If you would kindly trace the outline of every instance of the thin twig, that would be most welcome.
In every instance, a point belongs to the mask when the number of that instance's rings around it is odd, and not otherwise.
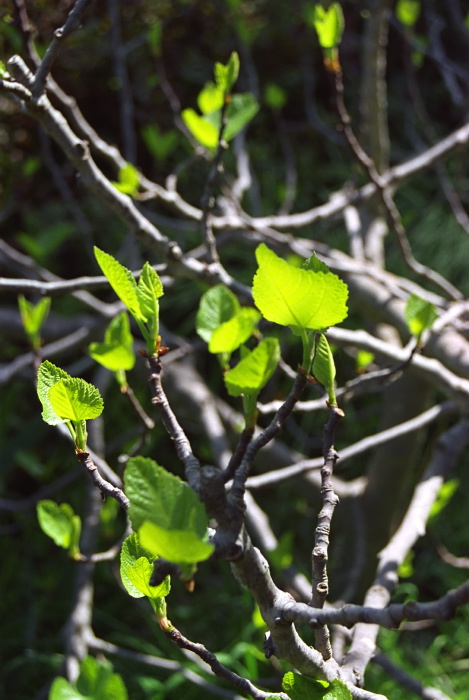
[[[338,458],[338,454],[334,448],[335,430],[340,419],[344,414],[342,410],[336,406],[331,406],[328,421],[324,427],[324,445],[323,449],[324,463],[321,472],[321,492],[323,503],[321,510],[318,516],[318,523],[315,531],[314,546],[312,553],[312,594],[311,605],[316,608],[323,608],[327,598],[329,590],[327,567],[330,529],[333,514],[339,500],[334,491],[332,476],[335,464]],[[315,645],[326,661],[332,657],[329,631],[325,625],[315,629]]]
[[[161,377],[162,371],[162,364],[159,356],[153,355],[148,357],[148,360],[151,372],[149,378],[152,396],[152,404],[160,413],[162,417],[163,423],[168,433],[174,442],[176,452],[179,458],[184,465],[186,478],[190,486],[198,493],[200,482],[200,463],[193,453],[192,448],[189,441],[170,406],[162,385]]]
[[[256,700],[264,700],[272,696],[272,692],[266,692],[257,688],[248,680],[242,677],[230,670],[219,661],[215,655],[211,652],[202,644],[193,642],[183,636],[179,630],[173,628],[164,632],[164,634],[180,648],[191,651],[204,661],[211,669],[216,676],[223,678],[231,683],[237,688],[243,692],[249,694]],[[287,696],[282,693],[274,693],[284,700],[287,700]]]
[[[99,472],[97,467],[91,458],[89,453],[83,452],[77,452],[77,460],[86,468],[94,485],[100,490],[103,498],[108,495],[115,499],[126,511],[129,506],[129,500],[124,493],[119,487],[113,485],[102,477]]]

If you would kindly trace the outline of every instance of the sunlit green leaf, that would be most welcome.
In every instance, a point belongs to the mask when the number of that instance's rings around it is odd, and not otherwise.
[[[168,529],[158,526],[154,522],[146,521],[139,529],[139,538],[144,546],[158,555],[169,561],[175,562],[179,564],[190,564],[203,561],[207,559],[213,554],[214,546],[200,538],[198,534],[190,529]]]
[[[65,422],[65,419],[59,416],[54,409],[50,401],[49,392],[51,388],[60,380],[70,378],[69,374],[46,359],[39,367],[38,373],[37,392],[43,408],[42,417],[44,421],[50,425],[56,425]]]
[[[49,399],[54,412],[64,420],[81,421],[95,418],[99,416],[103,409],[103,402],[98,389],[81,378],[76,378],[71,377],[61,379],[52,386],[49,391]]]
[[[134,197],[137,193],[140,182],[140,175],[137,169],[131,164],[127,162],[127,165],[120,169],[118,175],[118,181],[113,183],[116,189],[123,193]]]
[[[191,108],[187,108],[182,111],[181,116],[183,121],[196,140],[203,146],[211,150],[215,150],[218,144],[219,138],[219,129],[204,117],[200,116]]]
[[[169,473],[151,459],[140,457],[133,457],[127,463],[125,475],[125,491],[130,501],[129,514],[133,530],[139,533],[139,540],[143,547],[168,560],[176,563],[196,560],[186,558],[191,556],[190,551],[194,552],[193,556],[207,558],[214,547],[206,543],[207,536],[208,516],[205,509],[192,489],[177,477]],[[154,528],[142,527],[147,522],[155,526]]]
[[[223,90],[212,82],[207,82],[199,94],[197,100],[198,106],[202,114],[206,115],[221,109],[224,103],[224,94]]]
[[[346,303],[348,296],[348,286],[332,273],[317,272],[292,266],[280,258],[263,243],[256,250],[256,256],[259,266],[253,281],[253,293],[255,304],[267,320],[296,329],[307,329],[320,330],[339,323],[346,318],[348,312]]]
[[[94,249],[96,259],[100,267],[114,291],[134,317],[142,321],[146,321],[147,319],[140,309],[140,303],[137,288],[137,283],[129,270],[122,265],[111,255],[101,250],[95,246]]]
[[[208,348],[211,353],[226,353],[231,354],[253,334],[261,317],[260,313],[256,309],[245,307],[238,310],[236,314],[232,318],[218,326],[214,331],[209,342]]]
[[[397,19],[403,24],[408,27],[413,27],[417,21],[420,14],[421,4],[420,0],[398,0],[395,10]]]
[[[149,582],[152,574],[153,568],[152,564],[147,557],[141,557],[134,562],[126,567],[126,575],[133,587],[139,591],[143,595],[152,598],[164,597],[168,595],[170,590],[170,582],[168,576],[159,586],[151,586]]]
[[[214,69],[216,84],[224,93],[230,93],[232,88],[238,77],[239,73],[240,63],[238,54],[236,52],[232,52],[226,65],[217,62]]]
[[[320,45],[324,49],[336,48],[340,44],[344,28],[344,18],[342,9],[339,3],[334,2],[327,9],[317,2],[314,7],[313,23],[317,33]]]
[[[230,395],[235,396],[239,396],[243,394],[253,394],[257,395],[270,378],[278,365],[280,354],[279,344],[277,338],[265,338],[257,347],[248,354],[232,369],[227,372],[224,377],[225,384]]]
[[[133,350],[133,337],[130,331],[130,326],[128,316],[124,310],[113,319],[106,330],[104,341],[100,343],[96,342],[90,344],[89,351],[91,357],[111,371],[128,370],[132,369],[135,363],[135,356]]]
[[[240,308],[239,302],[235,295],[226,287],[220,284],[208,289],[201,298],[196,318],[196,330],[200,337],[209,343],[215,329],[235,316]]]
[[[40,330],[49,312],[51,300],[48,296],[43,298],[35,305],[31,304],[23,295],[19,295],[18,299],[18,303],[23,326],[33,348],[37,349],[40,345]]]
[[[310,678],[294,672],[288,672],[283,676],[282,686],[292,700],[352,700],[352,694],[346,685],[341,681],[336,679],[331,682],[314,680]]]

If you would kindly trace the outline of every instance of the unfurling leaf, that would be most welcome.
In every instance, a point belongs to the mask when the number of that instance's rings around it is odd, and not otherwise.
[[[261,317],[258,311],[252,308],[245,307],[239,309],[237,313],[229,320],[223,323],[214,330],[208,346],[209,351],[214,354],[221,353],[232,353],[248,340],[251,335],[256,331],[258,323]]]
[[[34,349],[40,348],[40,330],[49,312],[51,301],[49,297],[45,297],[39,301],[36,305],[30,304],[23,295],[19,295],[18,299],[18,303],[23,326],[31,344]]]
[[[317,33],[320,45],[324,49],[328,49],[337,48],[340,44],[344,28],[344,18],[342,8],[338,2],[333,2],[328,9],[324,8],[321,4],[316,3],[314,7],[313,23]]]
[[[323,334],[319,334],[316,341],[315,353],[312,365],[312,372],[315,378],[326,390],[329,396],[329,403],[336,406],[335,390],[334,383],[336,372],[333,356],[328,342],[326,338]]]
[[[67,379],[71,376],[62,369],[56,366],[52,362],[46,360],[39,365],[38,375],[37,392],[43,408],[42,417],[44,421],[50,425],[56,425],[66,421],[56,413],[50,401],[49,392],[52,386],[62,379]]]
[[[96,259],[102,271],[108,280],[115,293],[128,309],[133,316],[142,321],[148,320],[141,311],[137,289],[137,283],[129,270],[122,265],[111,255],[101,250],[95,246],[94,249]]]
[[[124,310],[113,319],[106,330],[104,341],[101,343],[95,342],[90,344],[89,351],[91,357],[109,370],[115,372],[122,370],[126,371],[132,369],[135,363],[135,356],[133,350],[133,337],[130,331],[130,326],[128,316]]]

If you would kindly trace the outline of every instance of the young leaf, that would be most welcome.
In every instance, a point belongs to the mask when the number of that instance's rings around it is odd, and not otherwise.
[[[125,475],[125,491],[130,501],[129,514],[133,530],[139,533],[139,540],[144,547],[172,562],[179,563],[181,554],[180,533],[184,533],[183,538],[199,557],[199,551],[205,554],[204,559],[213,551],[213,546],[206,544],[208,520],[207,513],[194,492],[177,477],[169,473],[150,459],[141,457],[133,457],[127,464]],[[164,554],[160,551],[159,542],[155,543],[154,533],[156,529],[161,540]],[[147,521],[155,526],[155,530],[143,526]],[[198,549],[198,544],[205,545]],[[173,538],[174,546],[170,546]]]
[[[417,21],[420,13],[421,5],[420,0],[398,0],[395,10],[397,19],[403,24],[408,27],[413,27]]]
[[[240,63],[238,54],[233,51],[226,65],[216,62],[214,71],[216,83],[219,88],[226,94],[230,93],[232,88],[238,77],[239,73]]]
[[[302,268],[306,270],[310,270],[314,272],[320,272],[329,273],[330,271],[327,265],[318,258],[315,252],[313,252],[312,256],[303,262]]]
[[[252,120],[259,110],[259,104],[254,96],[248,92],[241,94],[236,94],[231,97],[231,101],[226,112],[226,120],[227,122],[223,137],[227,141],[231,140]]]
[[[292,700],[352,700],[352,694],[346,685],[341,681],[336,679],[331,682],[314,680],[310,678],[294,672],[287,672],[284,676],[282,682],[282,686]]]
[[[152,338],[155,342],[158,334],[159,318],[159,309],[158,298],[163,295],[163,286],[158,275],[148,262],[145,262],[139,280],[137,290],[141,314],[146,317]]]
[[[170,586],[169,577],[166,577],[162,584],[155,586],[151,586],[149,582],[152,574],[153,566],[147,557],[141,557],[134,562],[126,567],[126,576],[133,588],[139,591],[141,595],[151,598],[155,598],[164,597],[168,595],[170,591]]]
[[[88,700],[100,700],[106,698],[106,700],[128,700],[127,691],[121,677],[113,671],[112,665],[108,661],[103,662],[91,657],[86,657],[81,664],[80,674],[76,682],[76,689]]]
[[[135,363],[135,356],[133,350],[133,337],[130,331],[130,325],[126,312],[122,311],[111,322],[106,330],[105,335],[104,342],[100,343],[96,342],[90,344],[89,348],[89,352],[92,358],[111,371],[116,372],[120,370],[126,371],[132,369]]]
[[[253,281],[253,293],[255,304],[267,320],[290,327],[295,331],[303,329],[321,330],[339,323],[346,318],[348,312],[346,303],[348,296],[348,286],[332,273],[298,268],[290,265],[279,257],[264,244],[260,244],[256,250],[256,256],[259,266]]]
[[[52,386],[49,391],[49,398],[52,408],[57,415],[64,420],[78,421],[82,421],[95,418],[99,416],[103,409],[103,401],[98,389],[81,378],[75,378],[70,377],[61,379]]]
[[[435,307],[432,303],[425,300],[415,294],[411,294],[407,302],[404,314],[406,319],[407,324],[411,333],[419,340],[424,331],[431,328],[438,315]]]
[[[148,578],[146,578],[146,584],[153,592],[150,597],[156,592],[156,597],[167,595],[170,589],[170,577],[167,575],[159,586],[149,586],[149,582],[156,556],[147,549],[142,546],[137,533],[134,533],[126,538],[122,546],[120,558],[120,573],[123,584],[127,591],[132,597],[139,598],[149,594],[141,586],[135,578],[145,565],[139,564],[135,570],[136,561],[144,560],[148,562],[147,570],[149,571]]]
[[[36,305],[30,304],[23,295],[19,295],[18,299],[18,303],[23,326],[33,348],[37,350],[40,346],[40,330],[49,312],[50,308],[51,299],[47,297],[42,298]]]
[[[50,401],[49,392],[51,388],[58,382],[63,379],[68,379],[71,377],[65,371],[46,360],[39,365],[38,375],[37,392],[43,408],[42,417],[44,421],[50,425],[56,425],[62,423],[66,420],[59,416],[54,409]]]
[[[280,356],[279,344],[277,338],[265,338],[254,350],[247,355],[232,369],[225,374],[224,380],[228,391],[231,396],[239,396],[243,394],[253,394],[257,395],[271,377],[277,366]]]
[[[95,246],[94,249],[96,259],[102,271],[108,280],[111,286],[117,295],[136,319],[145,322],[148,318],[141,312],[137,285],[130,271],[119,263],[114,257],[106,253]]]
[[[209,351],[215,354],[222,353],[226,353],[230,354],[242,345],[256,330],[258,321],[262,317],[257,310],[247,307],[240,309],[231,319],[223,323],[215,329],[210,339],[208,347]]]
[[[162,557],[168,561],[180,564],[194,564],[206,560],[213,554],[214,546],[205,541],[191,529],[189,523],[186,529],[167,529],[159,526],[153,522],[145,521],[139,529],[139,537],[143,545],[155,554]]]
[[[315,378],[326,390],[329,396],[329,404],[336,405],[334,378],[335,380],[336,370],[334,360],[329,344],[326,338],[323,334],[319,334],[316,343],[315,353],[312,365],[312,372]]]
[[[79,553],[79,541],[81,530],[81,521],[80,517],[76,515],[70,505],[65,503],[60,505],[51,500],[42,500],[37,503],[37,515],[40,526],[44,533],[53,539],[56,545],[70,551],[72,557]]]
[[[213,151],[215,150],[218,144],[219,136],[219,129],[204,117],[200,116],[191,108],[187,108],[182,111],[181,118],[189,130],[198,142],[203,146]]]
[[[207,82],[199,94],[197,100],[199,109],[204,116],[213,112],[221,110],[224,103],[224,95],[223,90],[212,82]]]
[[[318,37],[320,45],[323,49],[329,49],[338,47],[341,40],[344,28],[344,20],[342,8],[339,3],[335,2],[327,9],[318,3],[315,3],[313,21]]]
[[[118,175],[118,181],[112,183],[117,190],[132,197],[136,196],[140,182],[140,176],[138,170],[131,164],[127,162],[127,165],[120,169]]]
[[[237,298],[228,288],[221,284],[208,289],[201,298],[196,318],[196,331],[202,339],[209,343],[214,332],[220,325],[228,321],[236,315],[241,307]]]

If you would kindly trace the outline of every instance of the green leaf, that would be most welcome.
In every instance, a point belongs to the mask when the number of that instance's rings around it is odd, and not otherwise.
[[[191,108],[182,110],[181,117],[183,121],[196,140],[203,146],[214,151],[218,145],[219,137],[219,129],[215,126],[205,117],[200,116]]]
[[[317,380],[326,390],[329,396],[329,401],[331,405],[336,405],[334,380],[336,375],[336,370],[333,356],[328,342],[326,338],[323,334],[318,334],[316,342],[314,360],[313,358],[312,371],[313,375]]]
[[[89,697],[84,696],[64,678],[58,677],[52,683],[49,693],[48,700],[90,700]]]
[[[133,197],[137,195],[140,182],[140,175],[137,169],[131,164],[127,162],[127,165],[120,169],[118,175],[118,181],[112,183],[117,190],[125,194],[127,194]]]
[[[170,591],[170,586],[169,575],[159,586],[151,586],[149,582],[152,574],[153,568],[152,564],[147,557],[141,557],[132,564],[127,566],[126,573],[127,578],[134,588],[138,590],[141,594],[152,599],[167,596]]]
[[[302,268],[306,270],[310,270],[314,272],[320,272],[329,273],[330,271],[327,265],[318,258],[315,252],[313,252],[312,256],[303,262]]]
[[[223,90],[212,82],[207,82],[202,90],[199,94],[197,100],[198,106],[202,114],[205,115],[221,110],[224,103],[224,94]]]
[[[66,420],[59,416],[54,409],[50,401],[49,392],[52,387],[58,382],[63,379],[68,379],[71,377],[65,371],[46,360],[39,365],[38,375],[37,392],[43,408],[42,417],[44,421],[50,425],[56,425],[62,423]]]
[[[264,100],[267,106],[274,110],[281,110],[285,105],[287,101],[287,95],[285,91],[281,87],[274,83],[269,83],[265,86],[264,93]]]
[[[352,700],[352,695],[349,689],[342,681],[336,679],[331,682],[314,680],[308,677],[292,672],[288,672],[283,676],[282,686],[292,700]]]
[[[102,412],[103,408],[103,401],[98,389],[81,378],[75,378],[70,377],[61,379],[52,386],[49,391],[49,400],[54,411],[62,420],[81,421],[97,418]]]
[[[122,311],[111,322],[107,328],[105,334],[104,342],[100,343],[96,342],[90,344],[89,348],[89,352],[92,358],[111,371],[116,372],[120,370],[128,371],[132,369],[135,363],[135,356],[133,350],[133,337],[130,331],[130,325],[126,312]]]
[[[184,529],[168,529],[161,527],[150,521],[145,521],[143,525],[139,528],[139,537],[143,545],[155,554],[162,557],[168,561],[180,564],[191,564],[203,561],[207,559],[213,554],[214,546],[203,540],[192,530],[188,528]]]
[[[208,517],[204,507],[200,502],[193,490],[177,477],[169,473],[151,459],[135,456],[128,461],[125,473],[125,491],[130,501],[129,515],[134,531],[139,533],[139,538],[142,546],[170,561],[177,563],[187,561],[188,551],[193,549],[196,557],[204,553],[203,560],[213,551],[213,546],[206,543],[207,535]],[[148,520],[155,528],[142,527]],[[161,540],[156,543],[154,536],[156,532]],[[181,538],[189,544],[181,542]]]
[[[316,2],[314,8],[313,21],[314,27],[317,33],[320,45],[324,49],[337,48],[340,44],[344,28],[344,18],[342,9],[340,4],[336,2],[331,4],[328,10]]]
[[[436,500],[433,504],[429,515],[428,522],[435,520],[438,516],[448,504],[451,499],[458,488],[460,483],[458,479],[450,479],[443,483],[440,489]]]
[[[255,250],[259,267],[253,281],[253,293],[255,304],[267,320],[290,327],[295,331],[303,329],[321,330],[341,322],[348,314],[346,302],[348,297],[348,286],[332,273],[319,272],[295,267],[282,260],[263,243]]]
[[[30,304],[23,295],[19,295],[18,299],[18,303],[23,326],[33,348],[38,349],[40,346],[40,330],[50,310],[51,299],[47,297],[42,298],[36,305]]]
[[[408,27],[413,27],[417,21],[420,14],[421,4],[420,0],[398,0],[395,11],[397,19],[404,25]]]
[[[146,595],[150,597],[161,597],[167,595],[170,590],[170,578],[168,575],[159,586],[149,586],[149,582],[153,567],[153,563],[157,557],[149,550],[144,547],[140,541],[137,533],[134,533],[126,538],[122,546],[120,560],[120,572],[122,581],[128,593],[133,597],[138,598]],[[147,561],[148,565],[140,563],[136,565],[143,560]],[[151,593],[147,593],[147,587]],[[145,576],[148,571],[148,577]],[[142,576],[144,580],[142,584]]]
[[[357,370],[364,370],[373,362],[375,357],[374,354],[365,350],[357,350],[356,361]]]
[[[215,354],[222,353],[226,353],[230,354],[242,345],[255,332],[259,320],[261,316],[257,310],[247,307],[240,309],[231,319],[223,323],[215,329],[210,339],[208,347],[209,351]]]
[[[231,101],[226,112],[226,126],[223,137],[227,142],[231,140],[252,120],[259,110],[259,104],[254,96],[248,92],[241,94],[236,94],[232,96]]]
[[[153,157],[160,163],[164,163],[177,146],[179,139],[178,133],[173,129],[165,132],[161,132],[156,124],[145,124],[141,130],[141,135],[146,147]]]
[[[112,665],[107,661],[101,662],[92,657],[86,657],[81,664],[81,671],[78,679],[76,683],[76,687],[78,691],[91,700],[127,700],[128,697],[126,688],[121,677],[113,671]]]
[[[114,257],[106,253],[95,246],[94,251],[96,259],[102,271],[108,280],[111,286],[117,295],[136,319],[145,322],[147,319],[140,309],[140,302],[138,293],[137,284],[130,271],[119,263]]]
[[[196,318],[196,331],[202,339],[209,343],[214,332],[220,325],[228,321],[236,315],[241,308],[238,300],[234,294],[226,287],[220,284],[208,289],[201,298]]]
[[[265,338],[257,347],[248,354],[232,369],[225,374],[224,380],[228,391],[231,396],[239,396],[243,394],[252,395],[257,395],[271,377],[277,366],[280,356],[279,344],[277,338]]]
[[[230,93],[232,88],[238,77],[239,73],[240,63],[238,54],[236,52],[232,52],[226,65],[217,62],[214,69],[216,84],[225,94]]]
[[[435,306],[430,302],[426,301],[415,294],[411,294],[407,302],[404,313],[407,324],[410,331],[418,340],[424,331],[431,328],[438,315]]]
[[[58,546],[64,549],[69,550],[72,557],[79,553],[79,540],[81,532],[81,518],[75,514],[71,506],[67,503],[59,504],[51,500],[42,500],[37,503],[37,515],[40,526],[44,533],[53,539],[54,543]]]
[[[141,314],[146,317],[153,346],[150,351],[154,351],[154,344],[157,338],[159,330],[159,307],[158,298],[163,295],[163,286],[158,275],[148,262],[145,262],[139,280],[137,289]]]

